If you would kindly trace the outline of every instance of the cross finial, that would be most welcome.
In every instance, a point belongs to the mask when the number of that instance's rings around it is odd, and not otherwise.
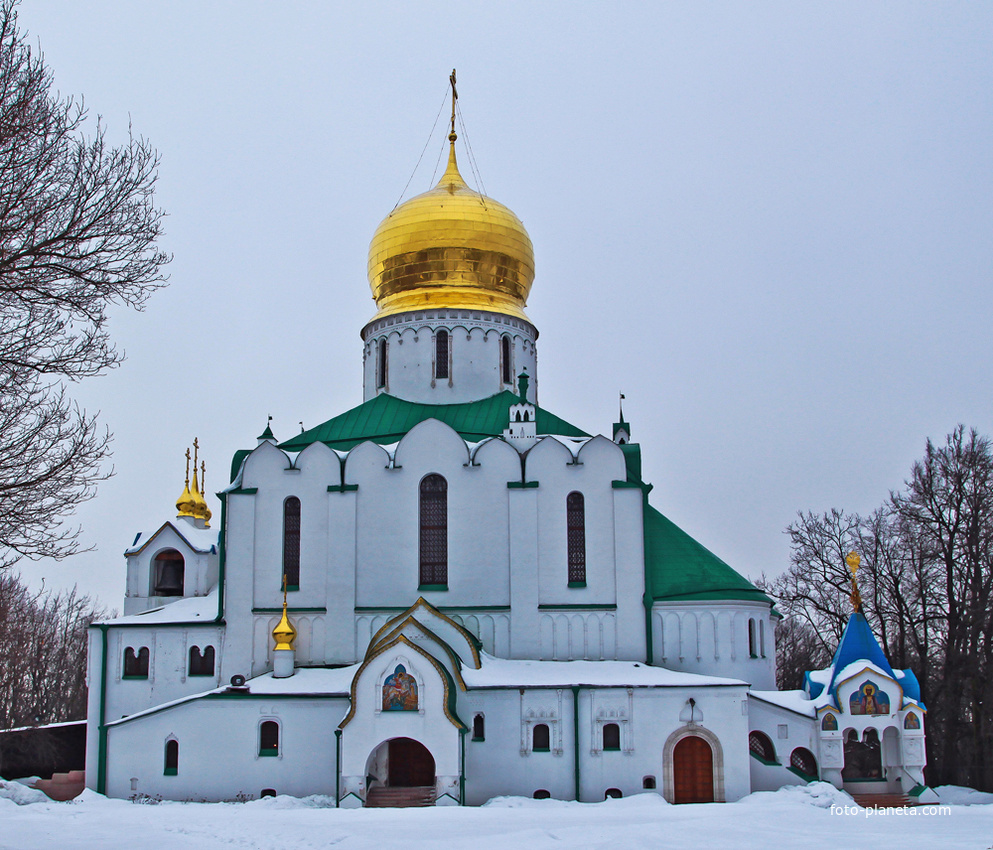
[[[857,583],[856,574],[860,566],[860,557],[858,553],[851,551],[846,558],[846,563],[851,573],[852,579],[852,589],[850,597],[854,612],[857,613],[861,612],[862,602]]]
[[[449,139],[453,144],[457,137],[455,130],[456,110],[456,103],[458,96],[456,85],[456,71],[454,68],[449,77],[452,93],[451,126]]]
[[[187,489],[189,485],[189,474],[191,454],[189,448],[187,448],[185,453],[186,461],[186,474],[185,476],[186,484]]]

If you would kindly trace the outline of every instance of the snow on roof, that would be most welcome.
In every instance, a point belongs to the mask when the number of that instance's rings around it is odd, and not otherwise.
[[[218,528],[199,528],[184,519],[177,519],[163,523],[156,531],[151,533],[139,532],[131,546],[126,549],[124,555],[134,554],[142,550],[159,534],[167,527],[171,527],[194,551],[205,553],[215,552],[218,541]]]
[[[0,729],[0,734],[11,732],[17,732],[50,729],[73,726],[84,725],[88,722],[84,719],[80,720],[66,721],[17,727],[6,729]]]
[[[279,694],[294,695],[298,694],[333,695],[346,695],[350,693],[351,683],[361,664],[354,664],[345,667],[335,668],[297,668],[293,676],[284,678],[275,678],[269,673],[251,679],[245,682],[252,694]]]
[[[776,691],[763,691],[749,690],[749,698],[754,697],[762,701],[808,717],[814,717],[816,713],[815,703],[807,698],[806,693],[802,690]]]
[[[216,587],[205,596],[185,598],[138,614],[124,616],[100,622],[115,626],[133,624],[147,625],[151,626],[167,623],[210,622],[216,617],[218,608],[217,595],[218,591]]]
[[[461,674],[468,688],[526,687],[548,686],[561,687],[577,685],[591,685],[611,687],[688,687],[713,685],[746,686],[741,680],[679,672],[634,662],[612,661],[539,661],[502,659],[481,653],[482,664],[479,669],[463,668]]]
[[[548,434],[546,435],[538,435],[538,440],[549,439],[554,440],[564,446],[571,454],[574,460],[578,460],[578,455],[583,446],[593,438],[587,436],[581,437],[576,437],[554,434]]]
[[[349,694],[352,679],[361,665],[357,664],[340,668],[297,668],[294,676],[275,679],[271,673],[265,673],[246,682],[247,689],[245,693],[266,695],[307,696],[312,695],[339,696]],[[230,689],[227,685],[210,690],[185,696],[153,706],[120,719],[108,722],[108,726],[120,724],[182,704],[216,694],[230,693]]]

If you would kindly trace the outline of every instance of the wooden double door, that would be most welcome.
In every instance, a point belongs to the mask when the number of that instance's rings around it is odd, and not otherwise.
[[[714,772],[712,748],[706,740],[697,736],[687,736],[676,743],[673,753],[673,767],[674,803],[695,803],[714,802]]]
[[[435,785],[435,762],[429,750],[417,741],[409,738],[397,738],[388,741],[388,785],[392,787],[422,787]]]

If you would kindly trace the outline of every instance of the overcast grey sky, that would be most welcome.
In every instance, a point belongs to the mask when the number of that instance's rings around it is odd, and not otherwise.
[[[270,413],[280,439],[325,420],[361,402],[361,327],[374,313],[365,271],[369,238],[400,195],[427,138],[454,66],[458,69],[460,104],[486,192],[518,213],[534,241],[537,275],[527,312],[539,330],[539,404],[583,428],[608,434],[621,390],[658,508],[742,573],[781,572],[790,557],[784,529],[798,510],[870,510],[901,485],[929,435],[938,441],[960,421],[991,434],[993,278],[993,5],[986,3],[221,3],[28,0],[20,9],[20,24],[42,48],[62,93],[81,95],[119,141],[130,124],[162,152],[157,200],[169,213],[163,247],[174,254],[170,283],[141,314],[116,313],[111,331],[129,356],[120,370],[77,387],[77,397],[113,430],[116,474],[77,515],[95,551],[62,563],[21,564],[34,582],[79,585],[119,609],[125,588],[123,551],[138,530],[152,530],[175,513],[187,445],[199,435],[211,492],[223,487],[233,451],[253,446]],[[407,195],[426,189],[443,140],[437,135]]]

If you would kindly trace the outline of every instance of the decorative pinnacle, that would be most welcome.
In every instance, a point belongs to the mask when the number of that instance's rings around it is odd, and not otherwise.
[[[294,650],[293,642],[296,636],[296,630],[289,621],[287,609],[287,578],[285,574],[283,576],[283,596],[282,615],[280,621],[273,630],[272,634],[275,641],[274,650]]]
[[[850,597],[854,613],[861,613],[862,605],[862,600],[857,583],[856,574],[860,566],[860,556],[852,550],[845,559],[852,576],[852,589]]]

